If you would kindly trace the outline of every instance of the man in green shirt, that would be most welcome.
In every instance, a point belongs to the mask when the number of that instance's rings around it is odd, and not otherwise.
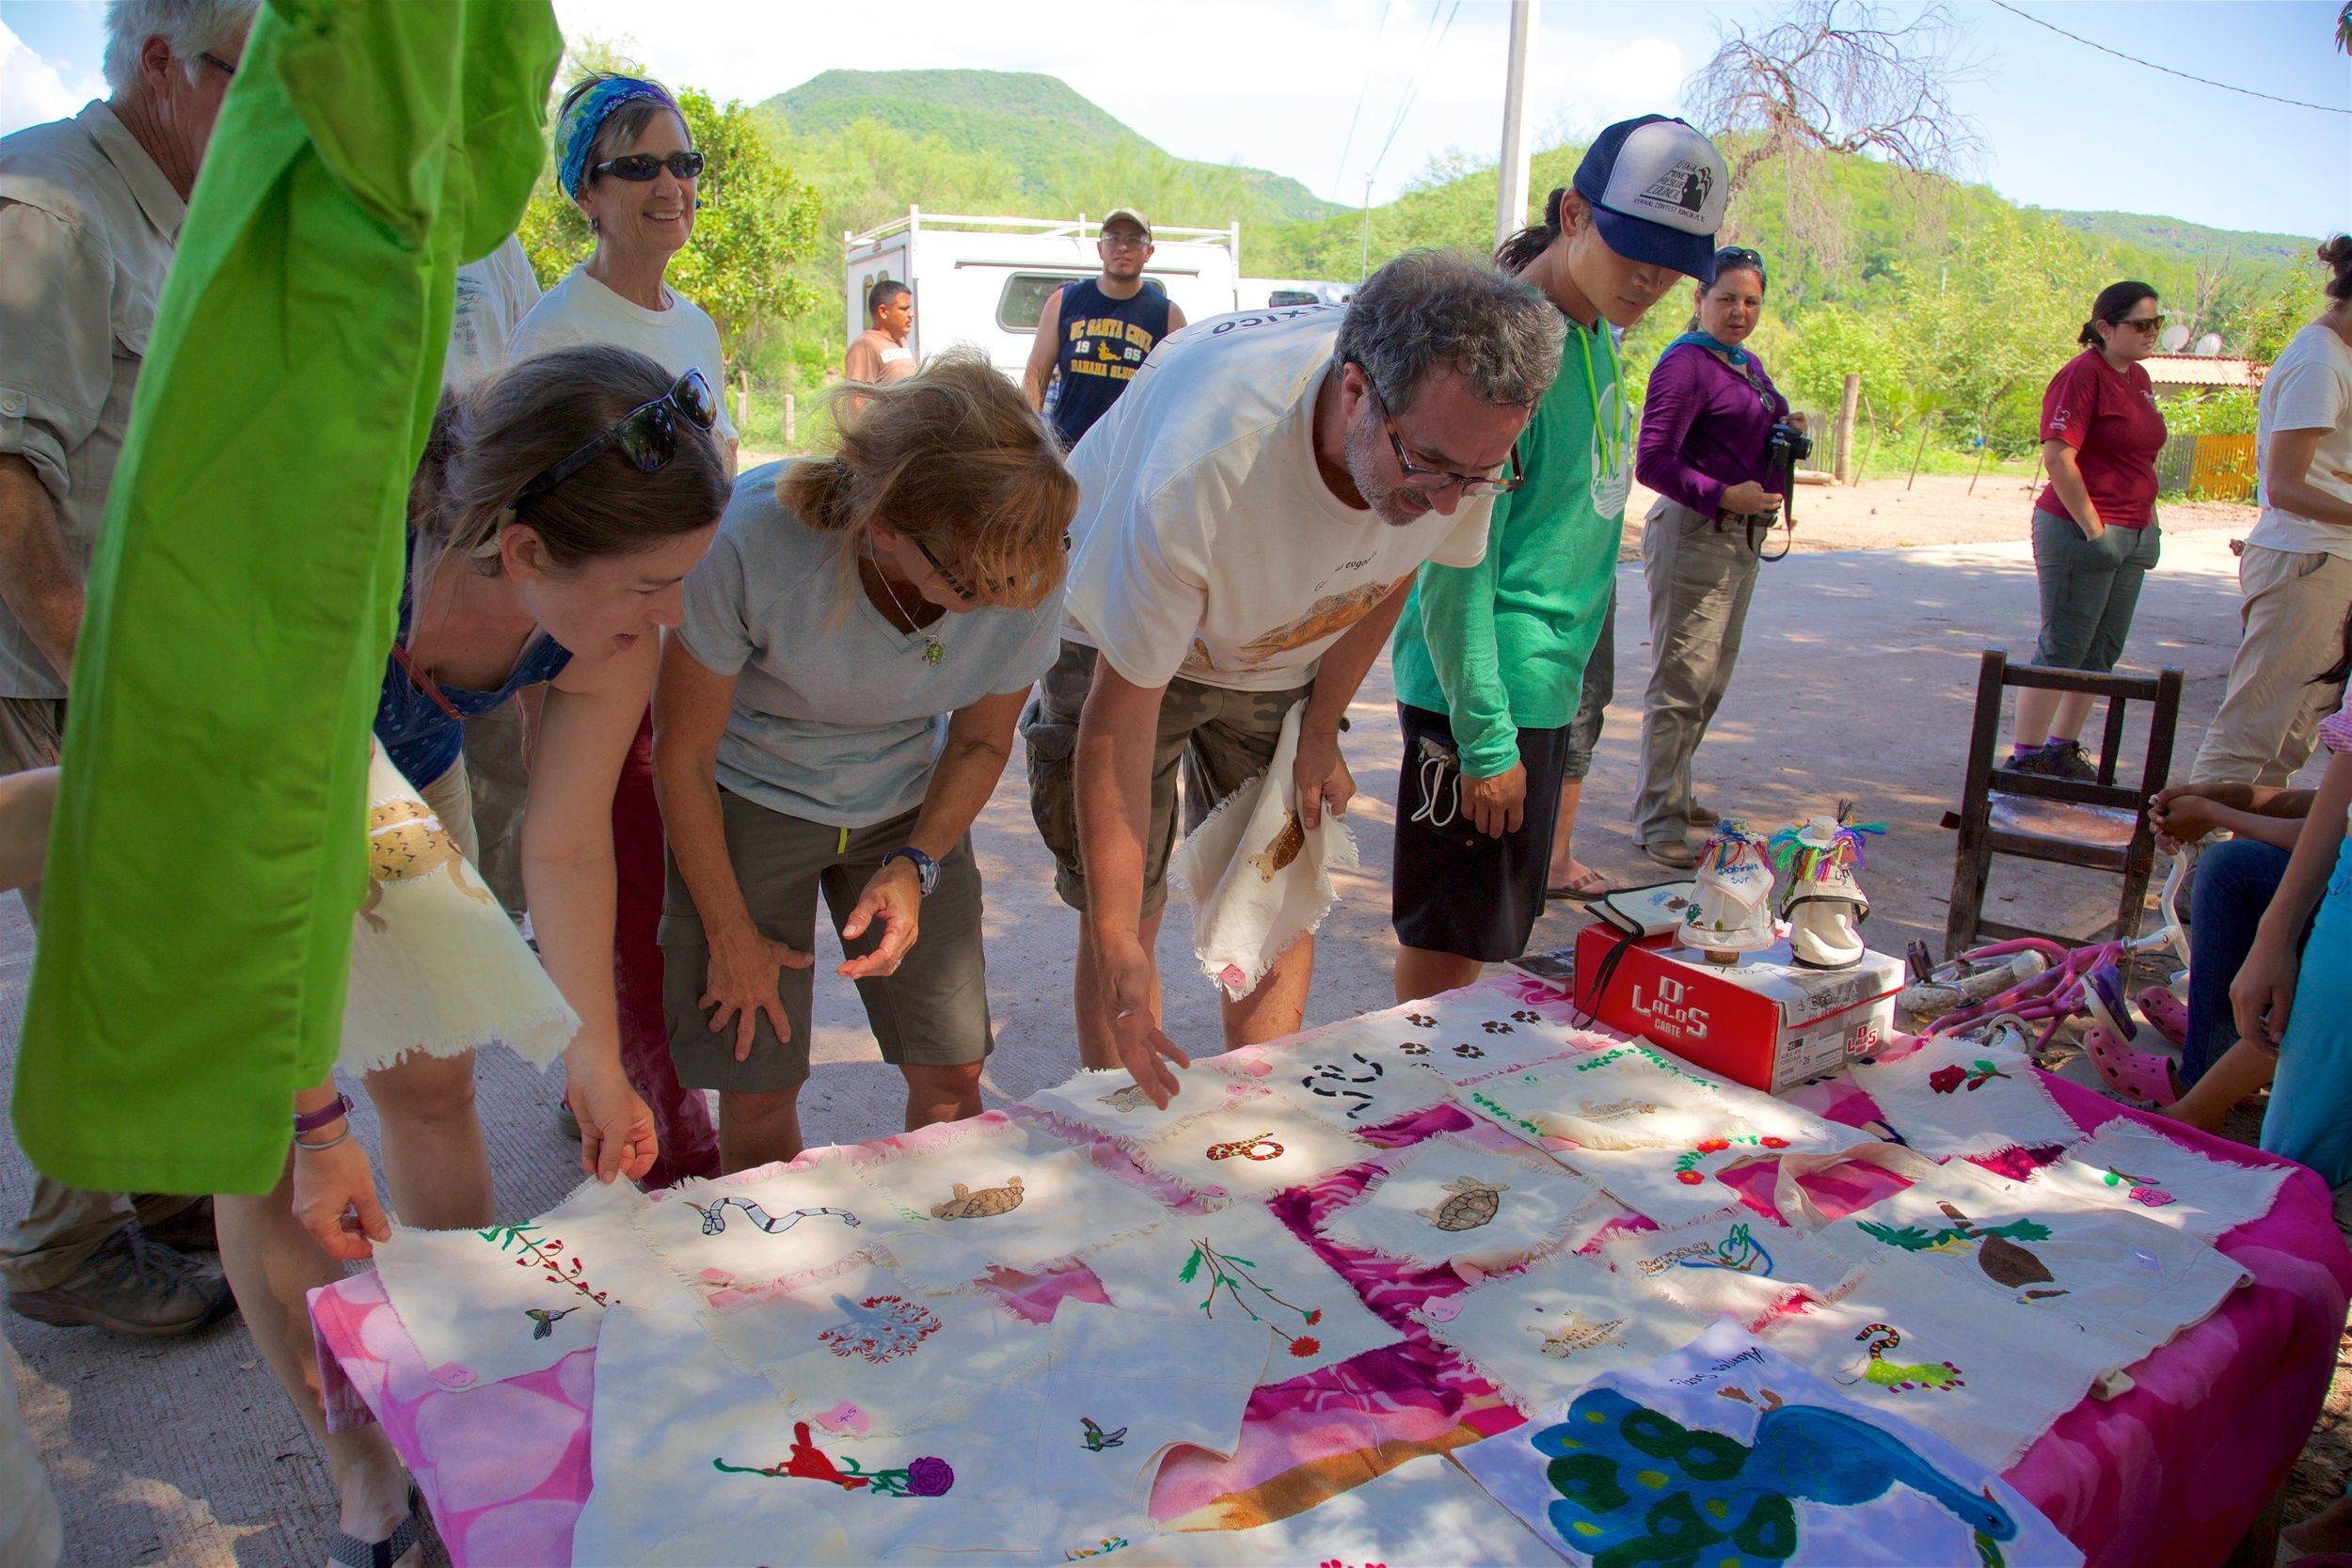
[[[1560,309],[1569,328],[1560,373],[1517,447],[1519,483],[1497,498],[1486,557],[1474,567],[1422,566],[1391,642],[1392,668],[1406,745],[1397,800],[1392,917],[1401,948],[1393,984],[1402,1002],[1474,982],[1482,964],[1518,957],[1544,905],[1552,831],[1583,675],[1609,605],[1634,454],[1630,420],[1622,396],[1617,341],[1683,276],[1708,278],[1725,202],[1726,168],[1712,144],[1683,121],[1651,115],[1608,127],[1586,153],[1570,187],[1550,192],[1543,223],[1519,231],[1498,249],[1497,264],[1539,290]]]

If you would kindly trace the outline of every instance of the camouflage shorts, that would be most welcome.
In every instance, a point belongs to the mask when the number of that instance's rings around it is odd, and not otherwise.
[[[1149,919],[1164,905],[1166,867],[1176,839],[1177,777],[1182,763],[1184,831],[1196,829],[1218,801],[1268,768],[1289,709],[1311,693],[1311,684],[1286,690],[1241,690],[1206,686],[1179,677],[1169,682],[1161,704],[1153,752],[1142,915]],[[1083,911],[1088,902],[1077,831],[1073,761],[1081,710],[1092,681],[1097,650],[1064,641],[1059,657],[1025,706],[1019,726],[1025,744],[1033,816],[1057,863],[1056,891],[1066,904]]]

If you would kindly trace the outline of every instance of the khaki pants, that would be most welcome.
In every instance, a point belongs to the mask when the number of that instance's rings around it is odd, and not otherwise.
[[[1692,829],[1711,829],[1715,824],[1693,820],[1692,758],[1726,691],[1735,666],[1760,561],[1742,527],[1715,528],[1712,519],[1663,498],[1648,513],[1643,542],[1644,569],[1649,598],[1652,667],[1645,697],[1641,771],[1632,810],[1637,840],[1645,846],[1683,841]]]
[[[72,1188],[37,1174],[31,1204],[25,1216],[0,1240],[0,1286],[11,1291],[35,1291],[55,1288],[75,1275],[108,1237],[135,1217],[157,1223],[185,1209],[194,1199],[176,1196],[143,1196],[135,1202],[121,1195]],[[56,764],[65,722],[66,703],[61,699],[0,697],[0,775]],[[38,927],[40,888],[36,882],[19,890],[29,916]]]
[[[2231,667],[2225,696],[2203,738],[2190,776],[2194,784],[2229,782],[2281,786],[2312,755],[2318,724],[2334,711],[2343,694],[2340,684],[2317,685],[2311,678],[2341,658],[2346,612],[2352,610],[2352,559],[2324,552],[2288,552],[2249,544],[2240,560],[2243,637]]]

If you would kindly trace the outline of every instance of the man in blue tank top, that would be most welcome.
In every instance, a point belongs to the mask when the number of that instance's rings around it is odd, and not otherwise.
[[[1023,380],[1033,406],[1044,411],[1048,386],[1058,377],[1059,387],[1050,419],[1066,450],[1073,449],[1089,428],[1117,401],[1157,341],[1186,325],[1184,316],[1156,284],[1147,286],[1143,274],[1153,250],[1148,222],[1134,209],[1120,207],[1104,217],[1097,247],[1104,270],[1098,278],[1071,282],[1047,298]]]

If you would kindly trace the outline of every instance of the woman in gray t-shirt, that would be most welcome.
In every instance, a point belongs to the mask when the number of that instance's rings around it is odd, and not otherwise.
[[[833,460],[768,465],[739,478],[711,553],[688,580],[684,622],[666,651],[657,695],[656,776],[671,854],[661,934],[670,1043],[682,1083],[721,1091],[721,1163],[729,1173],[799,1153],[798,1094],[808,1074],[815,903],[823,894],[882,1053],[909,1080],[908,1128],[977,1114],[979,1075],[991,1042],[981,947],[981,889],[967,830],[999,782],[1025,697],[1057,652],[1066,535],[1079,495],[1051,436],[1016,389],[978,356],[951,356],[888,388],[864,388]]]

